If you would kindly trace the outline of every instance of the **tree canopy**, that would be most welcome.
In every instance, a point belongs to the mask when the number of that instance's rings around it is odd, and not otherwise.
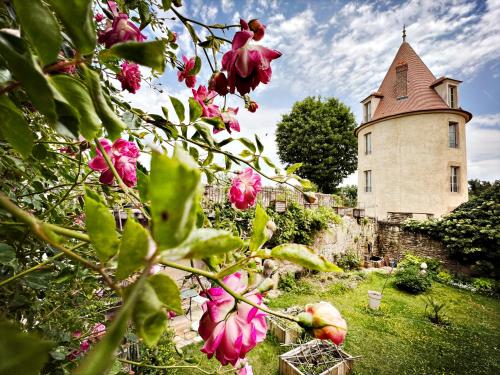
[[[332,193],[343,179],[356,170],[357,162],[357,141],[354,131],[356,124],[354,116],[349,107],[344,104],[336,98],[325,99],[313,97],[308,97],[303,100],[295,103],[290,113],[283,115],[276,132],[276,140],[278,147],[278,154],[282,162],[291,165],[302,161],[302,165],[296,172],[299,176],[306,178],[317,184],[320,191],[326,193]]]

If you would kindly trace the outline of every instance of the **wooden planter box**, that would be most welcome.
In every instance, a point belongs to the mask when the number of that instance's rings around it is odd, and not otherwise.
[[[280,356],[279,371],[279,375],[347,375],[351,372],[354,360],[351,356],[328,341],[318,340],[312,340]]]
[[[297,324],[295,327],[289,325],[293,324],[288,322],[285,324],[281,319],[274,316],[267,315],[268,330],[272,335],[276,337],[279,343],[284,344],[292,344],[298,341],[298,340],[302,335],[302,330]]]

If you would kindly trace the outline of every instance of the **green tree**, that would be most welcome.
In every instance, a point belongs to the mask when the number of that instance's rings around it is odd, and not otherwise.
[[[490,188],[491,188],[492,184],[491,182],[477,179],[472,179],[468,181],[469,189],[469,198],[471,199],[480,195],[486,191]]]
[[[347,176],[356,170],[357,162],[357,140],[354,134],[356,124],[354,116],[347,106],[335,98],[324,99],[313,97],[308,97],[301,101],[295,103],[290,113],[283,115],[282,120],[278,125],[276,136],[276,140],[278,147],[278,154],[282,162],[291,165],[302,161],[302,166],[297,170],[297,174],[301,177],[309,179],[316,184],[321,192],[332,193],[336,187]]]

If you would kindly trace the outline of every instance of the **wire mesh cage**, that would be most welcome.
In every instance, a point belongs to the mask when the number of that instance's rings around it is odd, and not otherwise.
[[[319,340],[314,339],[308,342],[295,344],[295,348],[281,355],[279,366],[280,375],[348,375],[352,369],[354,358],[329,341]]]

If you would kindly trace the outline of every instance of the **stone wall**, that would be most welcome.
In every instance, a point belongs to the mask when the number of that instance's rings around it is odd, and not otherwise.
[[[318,234],[312,246],[315,249],[329,260],[333,262],[348,251],[353,251],[362,259],[364,254],[368,253],[369,248],[373,251],[376,244],[376,224],[373,219],[364,218],[358,219],[348,216],[343,216],[341,224],[333,224],[327,229]]]
[[[468,273],[468,268],[461,265],[456,261],[448,257],[447,251],[440,241],[435,240],[424,234],[408,232],[402,229],[402,224],[398,223],[383,221],[377,221],[377,227],[376,254],[387,260],[391,258],[396,259],[400,259],[407,252],[411,253],[418,256],[435,258],[440,260],[445,267],[456,272]]]

